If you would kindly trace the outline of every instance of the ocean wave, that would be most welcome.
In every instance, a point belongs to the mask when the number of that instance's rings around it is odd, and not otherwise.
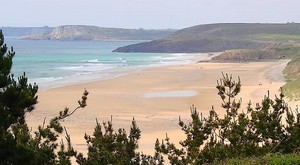
[[[187,54],[181,53],[182,54],[177,53],[179,54],[174,54],[163,56],[156,56],[152,57],[153,60],[157,60],[159,61],[163,60],[168,61],[180,60],[189,58],[188,56],[184,56]]]
[[[163,57],[161,56],[156,56],[152,57],[152,59],[161,59]]]
[[[97,63],[101,62],[97,59],[93,59],[91,60],[87,60],[83,62],[92,63]]]
[[[178,56],[186,56],[188,54],[186,53],[174,53],[171,55]]]
[[[99,63],[106,64],[113,64],[122,63],[126,63],[129,61],[122,59],[124,58],[119,58],[116,60],[100,60],[96,59],[88,60],[83,61],[83,63],[87,63],[90,64],[88,63],[95,64],[101,64]]]
[[[90,64],[86,64],[75,66],[71,66],[59,67],[55,69],[62,70],[72,71],[83,72],[92,72],[104,70],[113,68],[118,67],[118,65],[112,64],[105,64],[99,63],[95,64],[91,63]]]
[[[83,68],[84,66],[85,65],[82,65],[78,66],[73,66],[59,67],[53,69],[66,70],[79,70]]]
[[[181,61],[178,60],[176,61],[160,61],[160,64],[165,65],[176,65],[189,64],[193,62],[192,60],[179,60]]]
[[[63,77],[42,77],[40,78],[35,78],[31,79],[31,82],[34,82],[39,84],[40,83],[44,83],[51,82],[63,79]]]

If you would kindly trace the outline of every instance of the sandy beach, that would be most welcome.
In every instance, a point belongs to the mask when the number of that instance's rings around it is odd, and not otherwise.
[[[85,109],[81,109],[62,123],[67,129],[71,137],[74,148],[82,152],[86,152],[86,144],[83,137],[85,133],[92,135],[95,124],[95,117],[99,122],[111,120],[116,131],[119,126],[128,130],[133,117],[134,117],[142,132],[142,137],[139,144],[139,149],[145,153],[150,154],[154,154],[154,145],[156,138],[163,139],[166,132],[172,141],[175,142],[185,138],[178,125],[178,118],[180,115],[183,120],[190,120],[190,106],[194,104],[205,117],[213,105],[216,111],[221,114],[225,111],[220,107],[221,101],[217,94],[216,82],[222,76],[221,72],[232,74],[235,80],[239,75],[242,83],[241,93],[237,99],[243,98],[243,110],[250,99],[253,103],[260,102],[269,89],[271,98],[279,92],[279,88],[285,84],[282,72],[288,61],[283,59],[282,61],[270,62],[236,63],[200,63],[184,65],[169,66],[145,69],[133,72],[127,75],[108,80],[104,80],[62,87],[38,92],[39,101],[35,111],[27,115],[27,120],[34,131],[42,123],[45,116],[48,120],[66,107],[72,109],[76,107],[84,89],[89,90],[88,105]]]

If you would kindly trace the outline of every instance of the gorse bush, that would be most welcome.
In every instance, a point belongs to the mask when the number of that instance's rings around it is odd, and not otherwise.
[[[192,121],[186,124],[179,118],[179,125],[186,135],[186,139],[180,142],[181,148],[177,148],[174,144],[170,142],[170,138],[168,137],[160,142],[157,138],[155,147],[156,155],[166,155],[171,164],[197,164],[210,163],[230,158],[248,157],[265,155],[271,153],[290,153],[299,151],[300,143],[300,114],[298,110],[291,110],[284,100],[284,96],[281,92],[280,96],[276,96],[274,100],[270,99],[269,94],[262,100],[261,104],[256,104],[253,109],[250,101],[246,110],[241,111],[241,101],[236,101],[236,97],[241,89],[241,80],[233,81],[232,76],[224,75],[217,85],[218,93],[222,101],[222,106],[226,112],[224,117],[220,117],[212,107],[208,117],[204,117],[198,113],[195,107],[191,107],[191,115]]]
[[[168,136],[162,141],[157,139],[155,146],[155,155],[150,156],[137,151],[141,132],[133,118],[129,134],[123,129],[114,130],[112,122],[105,122],[100,125],[96,119],[96,126],[93,135],[84,135],[88,149],[86,156],[74,150],[71,144],[71,139],[66,129],[61,125],[61,121],[87,105],[88,92],[84,91],[77,107],[71,111],[67,107],[46,124],[46,118],[34,133],[30,131],[25,121],[25,114],[31,112],[37,103],[37,96],[38,86],[34,84],[28,84],[25,73],[16,80],[11,72],[12,60],[15,54],[12,47],[9,51],[4,42],[4,38],[0,30],[0,164],[8,165],[15,164],[27,164],[31,165],[42,164],[71,164],[71,157],[75,158],[76,162],[83,165],[102,165],[112,164],[117,165],[146,164],[164,164],[164,156],[167,156],[169,163],[178,165],[211,163],[217,161],[221,162],[225,159],[266,155],[272,153],[284,154],[298,152],[300,148],[300,114],[298,110],[291,110],[284,100],[284,95],[280,94],[273,101],[267,94],[261,103],[254,106],[249,102],[246,110],[241,110],[241,101],[236,99],[241,89],[241,80],[234,81],[232,77],[225,74],[218,82],[216,87],[221,100],[225,114],[222,118],[213,108],[209,111],[209,115],[205,117],[197,111],[196,107],[191,106],[191,122],[185,123],[179,117],[179,125],[187,137],[180,142],[180,148],[170,141]],[[299,162],[298,158],[290,158],[290,162]],[[59,137],[65,132],[65,139],[61,141]],[[281,161],[275,159],[271,161]]]

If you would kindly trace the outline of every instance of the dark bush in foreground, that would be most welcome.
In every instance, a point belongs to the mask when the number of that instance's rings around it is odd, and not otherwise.
[[[171,143],[169,137],[161,141],[157,140],[155,145],[156,155],[166,155],[171,164],[195,164],[212,163],[216,161],[233,158],[260,156],[266,155],[272,153],[279,153],[283,154],[297,152],[300,146],[300,114],[298,110],[291,110],[283,99],[285,95],[281,94],[273,100],[267,94],[260,104],[256,104],[253,109],[250,101],[246,110],[240,110],[241,100],[235,100],[241,88],[241,83],[239,79],[235,82],[232,78],[226,74],[218,83],[217,88],[222,101],[222,106],[226,112],[224,117],[220,117],[212,107],[208,117],[204,117],[199,114],[195,107],[191,107],[191,113],[192,121],[186,124],[179,118],[179,125],[186,135],[186,139],[180,142],[181,148],[177,148],[173,143]]]

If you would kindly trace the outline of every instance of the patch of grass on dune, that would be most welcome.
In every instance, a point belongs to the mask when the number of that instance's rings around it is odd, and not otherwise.
[[[268,41],[281,42],[299,42],[300,40],[300,35],[298,34],[255,34],[257,35],[250,36],[250,38],[264,41]]]
[[[280,45],[274,48],[274,49],[279,56],[284,56],[290,59],[294,60],[298,58],[300,58],[300,45],[294,44],[280,44]]]
[[[291,60],[287,65],[283,72],[284,75],[287,80],[287,82],[283,87],[283,92],[288,98],[296,100],[300,100],[300,45],[294,44],[283,44],[274,48],[279,57],[284,57]]]
[[[288,81],[283,87],[283,92],[286,96],[287,98],[296,100],[300,100],[300,80],[298,79],[296,80]]]
[[[228,159],[224,161],[220,162],[213,163],[212,165],[229,165],[227,164],[234,165],[263,165],[261,164],[268,165],[296,165],[300,164],[300,154],[292,153],[294,154],[283,154],[285,155],[277,154],[273,154],[261,157],[246,158],[234,159]]]
[[[291,59],[291,60],[287,65],[287,66],[284,70],[283,72],[285,76],[285,78],[289,80],[290,81],[299,80],[300,78],[300,58],[294,58],[296,59]]]

